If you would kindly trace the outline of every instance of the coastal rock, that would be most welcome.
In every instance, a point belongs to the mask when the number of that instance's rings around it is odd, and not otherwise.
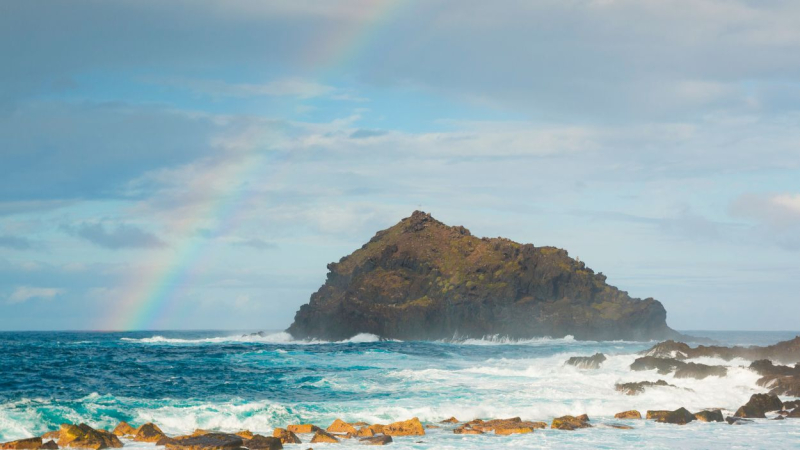
[[[378,232],[369,242],[337,263],[329,264],[327,281],[296,314],[294,321],[287,331],[297,339],[316,338],[330,340],[343,340],[361,333],[406,340],[429,340],[498,335],[519,338],[542,336],[560,337],[571,335],[578,339],[653,339],[674,337],[680,335],[666,325],[666,312],[661,303],[651,298],[643,300],[632,298],[625,292],[607,284],[605,276],[590,269],[560,249],[521,244],[502,238],[476,238],[463,227],[450,227],[418,211],[391,228]]]
[[[769,388],[771,394],[790,396],[800,396],[800,362],[793,367],[779,365],[775,365],[769,360],[759,360],[751,363],[750,368],[763,376],[757,381],[757,385],[764,387]]]
[[[54,430],[56,431],[52,431],[44,433],[41,437],[44,440],[50,440],[50,439],[54,440],[58,440],[60,436],[60,430]]]
[[[684,408],[680,408],[676,410],[660,416],[657,421],[661,423],[668,423],[673,424],[684,425],[690,422],[695,420],[695,415],[691,413]]]
[[[380,435],[378,436],[370,437],[359,439],[359,442],[365,445],[386,445],[393,442],[392,437],[387,435]]]
[[[442,421],[439,423],[450,423],[454,424],[459,423],[459,420],[454,417],[449,418]]]
[[[58,450],[59,448],[55,441],[51,440],[48,441],[43,443],[39,448],[39,450]]]
[[[702,422],[723,422],[724,418],[721,411],[717,409],[718,410],[706,410],[698,412],[694,414],[695,419]]]
[[[800,400],[795,400],[793,401],[789,401],[783,402],[783,408],[787,410],[790,410],[796,408],[800,408]]]
[[[791,418],[800,418],[800,407],[798,407],[796,408],[784,417]]]
[[[278,450],[283,448],[282,442],[279,438],[273,437],[267,437],[260,435],[255,434],[251,438],[243,440],[243,446],[250,450]]]
[[[690,362],[688,363],[672,358],[662,358],[651,356],[645,356],[636,359],[631,365],[630,368],[635,371],[650,370],[656,369],[659,374],[667,374],[674,371],[675,378],[687,378],[704,379],[711,376],[723,377],[727,375],[727,368],[720,366],[712,366]]]
[[[337,433],[349,433],[356,434],[358,430],[350,424],[345,422],[340,419],[336,419],[327,429],[328,432]]]
[[[641,419],[642,417],[639,411],[635,410],[628,410],[630,411],[626,411],[615,414],[614,418],[621,419]]]
[[[41,448],[43,444],[41,437],[35,437],[33,438],[23,439],[4,443],[0,444],[0,449],[17,450],[36,450]]]
[[[302,442],[294,432],[281,428],[275,428],[273,432],[273,437],[279,438],[282,444],[298,444]]]
[[[743,425],[754,422],[754,421],[742,418],[728,416],[724,420],[730,425]]]
[[[60,435],[57,443],[59,447],[69,447],[98,450],[108,448],[120,448],[124,446],[115,435],[105,430],[96,430],[85,424],[76,425],[66,424],[62,424],[60,431]]]
[[[250,431],[248,430],[243,430],[236,433],[235,434],[240,437],[244,439],[253,439],[256,435]]]
[[[466,425],[472,429],[480,431],[484,433],[493,431],[497,434],[501,435],[529,433],[536,429],[542,429],[547,427],[546,422],[537,422],[523,421],[518,417],[507,419],[496,419],[485,421],[474,421]]]
[[[777,411],[782,409],[782,402],[775,394],[753,394],[748,402],[737,410],[733,417],[746,418],[764,418],[766,417],[765,413],[771,411]]]
[[[500,428],[496,428],[494,431],[496,435],[524,434],[531,433],[535,430],[531,427],[517,426],[518,427]]]
[[[646,414],[646,419],[649,420],[653,419],[658,420],[662,418],[667,416],[671,411],[665,410],[648,410]]]
[[[568,415],[553,419],[551,426],[552,429],[569,430],[573,430],[583,428],[587,428],[592,427],[588,422],[588,418],[585,414],[577,417]]]
[[[580,356],[572,357],[567,360],[565,364],[574,366],[580,369],[599,369],[601,365],[606,359],[605,355],[601,353],[597,353],[590,357]]]
[[[338,443],[339,439],[333,435],[325,431],[318,429],[315,433],[310,442],[313,443]]]
[[[622,429],[627,430],[634,429],[634,427],[628,425],[620,424],[608,424],[605,426],[617,429]]]
[[[294,424],[287,426],[287,430],[297,434],[313,433],[320,430],[320,428],[312,424]]]
[[[470,426],[465,424],[453,430],[454,434],[473,434],[471,435],[483,434],[483,431],[475,429],[474,429]]]
[[[425,430],[418,418],[415,417],[409,420],[392,423],[383,427],[383,434],[391,436],[407,436],[412,435],[414,436],[425,435]]]
[[[657,386],[672,387],[676,387],[670,384],[663,380],[659,380],[655,382],[648,381],[624,383],[616,384],[615,387],[616,390],[623,393],[627,395],[638,395],[644,392],[647,387]]]
[[[176,439],[166,445],[166,450],[233,450],[243,446],[243,439],[233,434],[221,433],[212,433],[214,432],[195,436],[191,436],[180,439]]]
[[[123,420],[115,428],[112,432],[114,434],[121,437],[124,436],[134,436],[136,433],[136,429]]]
[[[792,364],[800,362],[800,335],[791,340],[784,341],[768,346],[735,347],[715,346],[707,346],[701,345],[693,348],[683,342],[667,341],[659,343],[642,353],[642,355],[666,358],[672,358],[681,360],[702,357],[715,357],[729,361],[735,358],[740,358],[752,361],[767,359],[778,362]]]
[[[359,438],[366,437],[371,437],[375,436],[375,432],[368,426],[364,426],[357,430],[357,431],[354,436]]]
[[[385,425],[379,424],[372,424],[368,426],[369,429],[373,431],[374,434],[383,434],[384,432]]]
[[[158,426],[153,423],[145,423],[136,429],[136,432],[134,437],[134,441],[141,442],[151,442],[155,443],[166,436]]]

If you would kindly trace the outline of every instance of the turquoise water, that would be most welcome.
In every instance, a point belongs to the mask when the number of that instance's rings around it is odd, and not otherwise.
[[[627,366],[652,342],[588,342],[569,339],[536,339],[512,342],[495,338],[454,342],[411,342],[381,341],[367,334],[342,342],[298,342],[279,332],[244,337],[237,332],[160,332],[118,333],[0,333],[0,441],[38,435],[65,422],[82,422],[109,429],[122,419],[137,424],[154,420],[168,433],[181,434],[199,428],[232,431],[247,429],[269,435],[273,428],[297,422],[312,422],[325,427],[335,419],[384,423],[415,417],[434,423],[454,415],[459,419],[515,417],[548,421],[559,415],[588,413],[597,427],[575,432],[548,430],[517,436],[460,436],[446,428],[431,430],[423,437],[396,438],[395,448],[433,449],[462,448],[674,448],[678,438],[682,448],[735,448],[800,447],[800,420],[758,421],[747,426],[695,423],[682,427],[637,420],[633,430],[620,430],[601,426],[617,422],[612,414],[629,409],[722,408],[731,413],[754,393],[765,391],[754,384],[758,376],[747,369],[748,361],[699,360],[730,366],[728,377],[702,380],[678,379],[652,372],[631,372]],[[706,336],[728,344],[769,344],[794,337],[795,332],[693,332],[694,336]],[[616,382],[664,379],[680,388],[655,388],[640,396],[628,397],[613,390]],[[582,371],[562,364],[571,356],[592,354],[603,351],[609,358],[598,371]],[[135,444],[132,448],[153,448],[152,444]],[[346,443],[335,447],[344,448],[358,444]]]

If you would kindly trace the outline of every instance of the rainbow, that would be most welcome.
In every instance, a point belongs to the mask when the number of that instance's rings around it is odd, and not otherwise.
[[[243,208],[247,203],[247,181],[261,179],[268,169],[268,159],[263,152],[268,143],[263,148],[252,150],[234,162],[221,164],[202,174],[192,191],[200,197],[192,203],[170,234],[177,237],[174,244],[163,251],[160,261],[146,264],[132,272],[123,284],[123,293],[116,301],[108,302],[106,311],[96,329],[115,330],[147,330],[162,329],[176,317],[186,317],[191,302],[180,302],[181,295],[194,285],[197,269],[213,250],[212,240],[203,236],[201,230],[211,227],[216,234],[223,235],[236,229]],[[408,3],[399,1],[373,1],[365,0],[358,11],[357,25],[342,27],[324,39],[304,57],[305,62],[318,70],[318,78],[324,78],[326,74],[337,71],[351,62],[369,46],[376,34],[389,19],[401,11],[401,6]]]

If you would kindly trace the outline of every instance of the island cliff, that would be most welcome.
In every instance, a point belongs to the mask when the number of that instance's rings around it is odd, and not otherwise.
[[[517,243],[503,238],[476,238],[466,228],[447,226],[423,212],[417,211],[392,227],[379,232],[366,244],[337,263],[329,263],[327,281],[296,314],[294,322],[287,331],[296,338],[316,338],[330,340],[343,340],[360,333],[371,333],[382,337],[406,340],[429,340],[497,335],[519,338],[543,336],[560,337],[571,335],[578,339],[609,340],[617,339],[636,340],[662,339],[681,336],[666,325],[666,312],[661,303],[651,298],[643,300],[632,298],[625,292],[607,284],[605,276],[590,269],[583,263],[569,257],[565,250]]]

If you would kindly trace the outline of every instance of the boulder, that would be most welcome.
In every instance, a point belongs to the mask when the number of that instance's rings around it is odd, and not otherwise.
[[[273,437],[280,439],[283,444],[298,444],[302,442],[294,432],[281,428],[275,428],[273,432]]]
[[[166,450],[234,450],[243,446],[243,439],[233,434],[211,432],[206,434],[186,437],[179,439],[175,439],[171,442],[166,444]]]
[[[123,447],[117,436],[105,430],[96,430],[85,424],[76,425],[66,424],[61,425],[59,440],[57,444],[60,447],[67,447],[97,450],[108,448],[119,448]]]
[[[136,432],[133,440],[139,442],[150,442],[154,443],[158,441],[166,436],[158,426],[153,423],[145,423],[136,429]]]
[[[125,421],[121,421],[115,428],[112,433],[118,436],[134,436],[136,433],[136,429],[134,428]]]
[[[672,411],[664,410],[648,410],[646,414],[646,419],[649,420],[653,419],[658,420],[663,417],[664,417],[670,413]]]
[[[747,419],[729,416],[725,418],[725,420],[729,425],[742,425],[750,423],[754,422],[753,421]]]
[[[294,424],[287,426],[287,430],[297,434],[314,433],[320,430],[320,428],[312,424]]]
[[[573,430],[581,428],[588,428],[592,426],[588,422],[588,416],[582,415],[577,417],[568,415],[553,419],[551,426],[552,429],[569,430]],[[583,420],[584,416],[587,419]]]
[[[243,440],[243,446],[251,450],[278,450],[283,448],[282,442],[279,438],[273,437],[266,437],[261,435],[255,434],[251,438]]]
[[[368,426],[373,432],[375,434],[383,434],[384,432],[385,425],[379,424],[373,424]]]
[[[370,437],[375,436],[376,433],[369,427],[367,426],[363,426],[355,433],[355,437],[360,437],[358,438],[366,437]]]
[[[800,407],[798,407],[796,408],[784,417],[791,418],[800,418]]]
[[[690,422],[695,420],[695,416],[686,409],[684,408],[680,408],[670,412],[658,418],[657,421],[661,423],[668,423],[673,424],[684,425]]]
[[[634,429],[634,428],[628,425],[618,424],[607,424],[606,426],[617,429],[623,429],[627,430],[630,429]]]
[[[681,342],[677,342],[673,340],[668,340],[657,344],[649,349],[641,353],[646,356],[650,356],[660,358],[666,358],[670,359],[683,360],[687,359],[692,350],[688,344]]]
[[[454,434],[461,434],[468,435],[466,434],[472,435],[483,434],[483,431],[476,429],[474,429],[469,426],[466,424],[456,428],[453,430]]]
[[[796,408],[800,407],[800,400],[793,400],[795,401],[791,401],[783,402],[783,408],[787,410],[795,409]]]
[[[698,412],[694,414],[695,419],[702,422],[723,422],[724,418],[721,411],[718,409],[714,410],[706,410]]]
[[[531,427],[517,426],[518,427],[497,428],[496,427],[494,431],[496,435],[503,435],[520,434],[524,434],[531,433],[535,430]]]
[[[310,442],[313,443],[338,443],[339,439],[333,435],[325,431],[318,429],[315,433]]]
[[[359,442],[365,445],[386,445],[393,442],[392,437],[387,435],[380,435],[378,436],[368,437],[360,439],[359,438]]]
[[[33,437],[35,438],[30,438],[18,440],[13,441],[0,444],[0,449],[19,450],[25,449],[26,450],[36,450],[41,448],[43,444],[41,437]]]
[[[620,383],[614,385],[616,390],[623,393],[627,395],[638,395],[644,392],[646,388],[655,386],[676,387],[670,384],[663,380],[659,380],[655,382],[647,381],[636,382]]]
[[[567,360],[565,364],[574,366],[580,369],[599,369],[601,365],[607,358],[603,353],[597,353],[590,357],[584,356],[578,356],[572,357]]]
[[[350,433],[354,434],[357,433],[357,429],[349,423],[345,422],[340,419],[336,419],[327,429],[328,432],[341,433]]]
[[[442,421],[439,423],[450,423],[454,424],[459,423],[459,420],[454,417],[449,418]]]
[[[43,443],[39,448],[41,450],[58,450],[59,448],[55,441],[51,440],[48,441]]]
[[[418,418],[415,417],[409,420],[392,423],[383,427],[383,434],[391,436],[402,436],[415,435],[413,436],[425,435],[425,430]]]
[[[244,439],[250,439],[254,438],[255,434],[248,430],[243,430],[236,433],[235,434],[240,437]]]
[[[771,411],[777,411],[782,409],[782,401],[775,394],[753,394],[748,402],[737,410],[733,417],[746,418],[766,418],[765,413]]]
[[[614,418],[621,419],[641,419],[642,417],[639,411],[635,410],[628,410],[630,411],[626,411],[615,414]]]

